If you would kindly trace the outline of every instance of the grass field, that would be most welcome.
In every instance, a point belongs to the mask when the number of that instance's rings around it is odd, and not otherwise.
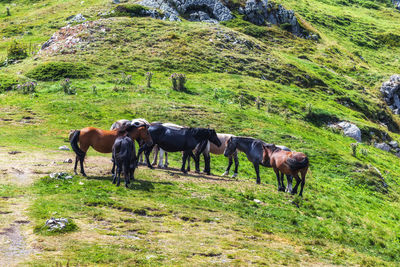
[[[17,90],[3,91],[0,97],[0,264],[43,266],[54,265],[196,265],[329,265],[396,266],[400,260],[399,159],[393,154],[375,148],[372,143],[387,140],[399,140],[399,120],[382,102],[379,90],[381,83],[400,70],[398,40],[400,14],[383,3],[366,5],[357,1],[288,0],[276,1],[296,11],[299,18],[321,36],[319,42],[297,38],[276,26],[254,26],[240,17],[218,25],[190,22],[169,22],[146,18],[99,18],[98,13],[112,8],[111,1],[22,1],[0,2],[0,13],[9,5],[11,16],[0,14],[0,59],[5,60],[8,46],[16,39],[35,53],[15,64],[0,67],[0,84],[19,84],[34,80],[38,82],[35,93],[23,94]],[[261,184],[256,186],[254,168],[241,153],[238,180],[221,176],[228,161],[222,156],[211,156],[212,175],[180,174],[180,154],[171,155],[171,169],[163,170],[140,167],[136,173],[136,180],[129,189],[112,185],[109,170],[111,166],[110,157],[90,150],[86,163],[88,178],[76,176],[71,180],[57,180],[47,177],[52,172],[65,171],[72,173],[73,165],[62,161],[75,157],[71,151],[58,151],[59,146],[68,145],[68,130],[92,126],[107,129],[118,119],[140,117],[153,121],[171,122],[183,125],[214,128],[219,132],[250,136],[306,153],[310,157],[311,167],[302,198],[279,192],[272,169],[261,168]],[[92,22],[82,31],[79,25],[72,25],[81,44],[58,51],[36,54],[38,48],[66,23],[65,18],[80,12]],[[328,123],[342,120],[353,122],[361,129],[363,141],[357,148],[357,155],[351,154],[353,140],[328,127]],[[51,234],[41,227],[49,217],[67,217],[78,227],[72,232]],[[176,92],[171,89],[170,74],[185,73],[187,92]],[[77,94],[65,94],[61,85],[67,71],[77,76],[70,81]],[[146,71],[154,72],[151,89],[146,87]],[[43,78],[50,73],[55,80]],[[132,75],[132,80],[126,81],[126,75]],[[57,67],[63,71],[55,76]],[[11,151],[23,152],[12,155]]]

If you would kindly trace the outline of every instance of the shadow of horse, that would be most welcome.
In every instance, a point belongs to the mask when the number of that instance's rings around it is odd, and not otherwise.
[[[174,168],[159,168],[158,170],[165,172],[171,176],[176,176],[174,175],[188,177],[199,178],[209,180],[218,181],[235,182],[239,182],[237,181],[239,180],[226,177],[224,177],[213,175],[208,175],[196,173],[182,173],[180,169]]]
[[[133,181],[132,179],[127,189],[133,190],[150,191],[154,189],[154,184],[170,185],[174,185],[173,183],[169,182],[148,181],[147,180],[134,179]],[[91,176],[86,178],[89,180],[96,180],[105,181],[107,180],[112,181],[112,176]]]

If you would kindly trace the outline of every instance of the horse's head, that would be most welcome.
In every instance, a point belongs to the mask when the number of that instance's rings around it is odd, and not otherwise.
[[[270,160],[271,154],[278,148],[273,144],[264,144],[262,145],[263,149],[263,155],[262,164],[265,165],[269,166],[270,164]]]
[[[230,137],[226,142],[226,147],[224,151],[224,156],[228,157],[232,156],[232,154],[236,151],[237,147],[237,145],[233,137]]]
[[[213,129],[208,129],[209,133],[209,137],[208,140],[213,143],[217,146],[220,147],[222,143],[221,142],[217,135],[216,131]]]
[[[151,136],[148,130],[149,126],[145,124],[141,124],[137,125],[135,124],[131,124],[127,129],[127,131],[131,138],[135,140],[139,141],[139,143],[143,143],[143,141],[146,145],[151,146],[153,143]]]

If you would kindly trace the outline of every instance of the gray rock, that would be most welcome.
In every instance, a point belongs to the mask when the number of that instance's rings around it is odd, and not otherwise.
[[[72,176],[67,173],[63,172],[55,172],[57,173],[52,173],[48,176],[50,176],[50,178],[55,179],[59,179],[68,180],[73,178],[73,176]]]
[[[112,0],[112,3],[115,4],[119,4],[120,2],[120,0]]]
[[[395,114],[399,114],[400,106],[400,100],[399,96],[400,92],[400,75],[392,75],[389,80],[383,83],[380,90],[386,103],[393,112]]]
[[[49,231],[60,230],[64,228],[69,223],[68,219],[64,218],[50,218],[52,219],[48,219],[45,224],[49,229]]]
[[[377,143],[373,145],[375,146],[375,147],[384,151],[385,151],[389,152],[391,148],[388,144],[384,143]]]
[[[310,35],[300,26],[293,10],[287,10],[281,5],[277,6],[273,3],[269,3],[268,0],[247,0],[246,4],[244,9],[239,9],[239,13],[245,15],[245,19],[257,25],[264,25],[268,22],[277,25],[286,24],[291,26],[287,28],[296,36],[303,37],[309,39],[318,39],[318,36],[315,34]]]
[[[71,163],[74,161],[71,159],[67,159],[62,162],[64,163]]]
[[[342,129],[344,134],[354,139],[359,142],[361,142],[362,141],[361,136],[361,132],[359,128],[354,124],[347,122],[344,121],[339,123],[336,126]]]
[[[79,13],[79,14],[76,15],[71,17],[69,17],[66,19],[70,21],[68,23],[70,24],[75,22],[79,23],[85,21],[86,19],[83,15]]]
[[[71,150],[65,145],[62,146],[61,147],[60,145],[59,150],[63,150],[67,151]]]
[[[149,8],[161,9],[164,13],[168,12],[170,15],[164,19],[171,19],[171,16],[175,21],[178,16],[188,17],[189,20],[198,21],[208,21],[212,20],[219,21],[225,21],[229,20],[233,18],[231,11],[218,0],[143,0],[138,3]]]
[[[398,148],[398,142],[396,141],[392,141],[388,143],[390,144],[389,145],[393,148]]]

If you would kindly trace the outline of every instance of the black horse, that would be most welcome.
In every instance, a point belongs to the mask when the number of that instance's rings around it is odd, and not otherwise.
[[[256,139],[249,137],[232,137],[227,141],[227,145],[224,154],[227,157],[231,156],[235,153],[236,149],[245,153],[249,161],[252,162],[255,169],[256,175],[256,183],[259,184],[261,183],[259,173],[259,165],[267,167],[271,167],[268,162],[265,166],[262,162],[263,162],[263,145],[267,145],[263,140]],[[283,173],[281,177],[277,177],[278,183],[278,191],[285,191],[284,187],[283,178]],[[288,186],[288,190],[292,191],[292,176],[287,175]],[[281,149],[287,151],[291,151],[290,149],[284,146],[276,146]]]
[[[135,145],[134,141],[128,136],[119,136],[115,141],[112,150],[112,156],[113,166],[112,170],[113,176],[113,185],[117,182],[117,186],[121,185],[120,184],[120,176],[123,169],[124,172],[125,182],[125,186],[128,187],[131,179],[134,180],[134,172],[136,168],[136,164],[137,162],[136,158]],[[114,175],[115,165],[116,167],[116,172]]]
[[[143,150],[145,153],[147,166],[152,169],[149,159],[149,155],[155,145],[157,145],[164,150],[168,152],[174,152],[183,151],[182,164],[181,171],[186,173],[185,164],[189,156],[194,158],[196,165],[196,172],[199,172],[199,156],[206,147],[208,140],[219,147],[221,143],[214,129],[200,128],[183,128],[181,129],[173,127],[167,127],[159,123],[153,123],[148,129],[153,141],[153,146],[144,145],[139,151],[139,155]],[[199,143],[200,145],[196,151],[196,155],[193,154],[193,151]]]

